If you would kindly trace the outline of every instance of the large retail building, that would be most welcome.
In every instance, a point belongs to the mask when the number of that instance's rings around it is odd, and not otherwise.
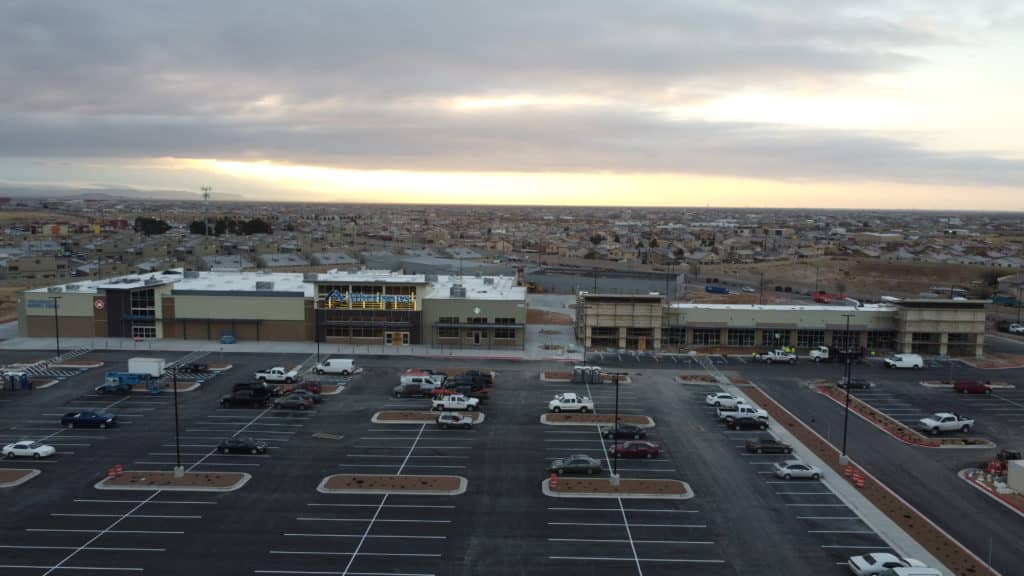
[[[664,350],[690,350],[711,349],[741,351],[758,350],[787,346],[803,351],[823,345],[858,348],[877,353],[899,352],[946,356],[982,356],[988,300],[939,299],[909,299],[890,304],[845,305],[777,305],[668,303],[662,295],[591,294],[583,292],[577,297],[576,338],[589,349]]]
[[[19,302],[19,327],[22,337],[53,337],[57,332],[64,337],[168,338],[206,340],[295,341],[391,345],[420,344],[439,347],[523,348],[526,319],[526,289],[509,276],[454,276],[410,274],[370,270],[313,274],[289,273],[204,272],[175,270],[150,274],[68,284],[25,291]]]

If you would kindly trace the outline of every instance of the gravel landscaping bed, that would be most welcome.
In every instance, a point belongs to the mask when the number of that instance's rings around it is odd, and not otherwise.
[[[677,376],[677,380],[681,382],[689,382],[713,384],[717,384],[720,382],[715,378],[705,374],[681,374]]]
[[[6,469],[0,469],[0,488],[13,487],[24,483],[33,478],[41,473],[39,469],[24,469],[8,468]]]
[[[426,423],[431,424],[435,423],[440,412],[432,411],[379,411],[374,414],[370,420],[374,423],[412,423],[419,424]],[[459,412],[472,418],[474,424],[482,423],[485,417],[484,414],[476,411]]]
[[[693,493],[688,484],[679,480],[669,479],[620,479],[619,485],[613,485],[610,478],[580,478],[558,477],[555,487],[551,485],[551,479],[545,479],[542,487],[545,494],[554,497],[639,498],[662,499],[688,499],[693,497]]]
[[[459,476],[405,475],[334,474],[323,479],[317,489],[320,493],[369,493],[373,494],[390,493],[401,493],[425,495],[456,495],[464,492],[467,484],[466,478]]]
[[[122,475],[113,478],[107,477],[96,484],[94,488],[112,490],[170,490],[193,491],[232,491],[242,487],[252,476],[246,473],[230,472],[187,472],[180,478],[176,478],[173,471],[124,471]]]
[[[904,442],[918,446],[931,448],[952,447],[970,447],[987,448],[995,446],[992,442],[983,438],[940,438],[930,437],[890,417],[857,398],[855,394],[850,395],[850,409],[855,413],[892,436]],[[839,403],[845,405],[846,391],[830,385],[819,385],[816,390]]]
[[[615,415],[606,413],[600,414],[586,413],[588,414],[576,413],[563,413],[547,413],[541,416],[541,423],[549,425],[589,425],[612,424],[615,422]],[[639,415],[633,415],[619,414],[619,422],[638,425],[638,426],[651,427],[655,425],[653,419],[647,416]]]
[[[995,576],[996,573],[951,537],[928,520],[915,509],[865,471],[864,487],[858,490],[871,502],[955,574],[970,574],[976,576]],[[753,402],[767,410],[772,418],[787,429],[837,473],[844,473],[839,464],[839,450],[782,407],[755,385],[745,392]]]

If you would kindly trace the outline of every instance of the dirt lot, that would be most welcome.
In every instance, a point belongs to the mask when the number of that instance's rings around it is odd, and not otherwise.
[[[757,288],[762,271],[764,275],[766,297],[777,285],[789,286],[802,292],[813,291],[816,284],[820,290],[843,293],[864,298],[876,298],[881,295],[910,296],[926,291],[933,286],[954,286],[968,289],[980,287],[972,282],[981,281],[986,273],[993,273],[990,267],[962,265],[906,262],[891,262],[865,258],[833,257],[782,262],[736,265],[730,264],[702,266],[698,275],[690,284],[704,283],[704,278],[716,278]],[[728,301],[738,302],[739,295],[732,295]]]
[[[527,324],[573,325],[573,320],[569,316],[544,310],[531,308],[527,310]]]

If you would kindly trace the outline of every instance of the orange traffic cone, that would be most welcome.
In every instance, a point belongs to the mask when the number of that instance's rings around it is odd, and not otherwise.
[[[844,475],[848,477],[849,477],[853,474],[854,470],[852,464],[847,464],[844,469]]]
[[[558,478],[556,473],[552,472],[550,476],[549,485],[551,489],[557,488],[558,480],[557,481]]]
[[[120,477],[123,473],[123,466],[120,464],[116,464],[114,468],[115,470],[116,476]]]
[[[108,479],[112,479],[116,477],[117,476],[115,468],[112,467],[108,469],[108,473],[107,475]]]

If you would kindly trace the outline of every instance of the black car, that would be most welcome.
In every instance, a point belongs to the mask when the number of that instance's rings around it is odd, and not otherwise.
[[[769,427],[766,421],[747,416],[735,418],[730,422],[728,423],[728,427],[733,430],[750,430],[754,429],[761,430],[765,430]]]
[[[777,453],[790,454],[793,450],[792,446],[767,435],[763,435],[756,438],[748,439],[745,444],[745,447],[748,452],[761,453]]]
[[[270,400],[269,396],[246,389],[240,389],[231,394],[222,396],[220,400],[220,405],[225,408],[236,407],[249,407],[262,408],[268,405]]]
[[[848,387],[850,389],[867,389],[871,388],[871,382],[863,378],[852,378],[848,379],[844,377],[838,381],[838,386],[844,389]]]
[[[293,394],[306,397],[316,404],[322,403],[322,395],[318,393],[312,392],[301,388],[299,389],[295,389],[290,393]]]
[[[269,398],[272,394],[274,387],[264,382],[238,382],[232,385],[232,392],[247,391],[251,392],[254,395],[264,396]]]
[[[633,424],[619,423],[617,427],[609,426],[601,428],[601,435],[609,439],[615,438],[622,439],[643,439],[647,437],[647,433],[644,428]]]
[[[209,365],[202,363],[194,362],[183,365],[179,368],[179,372],[186,373],[204,373],[209,371]]]
[[[266,453],[267,445],[265,442],[259,441],[251,437],[242,438],[232,437],[221,441],[217,448],[219,452],[224,453],[261,454]]]

